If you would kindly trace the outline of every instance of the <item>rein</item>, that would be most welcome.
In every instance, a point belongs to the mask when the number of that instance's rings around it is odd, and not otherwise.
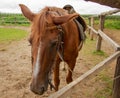
[[[57,28],[59,32],[58,39],[58,43],[57,52],[61,60],[64,61],[64,33],[63,29],[61,25],[58,25]]]
[[[63,29],[61,25],[56,26],[48,27],[47,30],[56,29],[59,31],[58,37],[56,42],[57,48],[57,52],[60,59],[64,62],[64,33]],[[52,79],[52,77],[49,77],[49,81],[48,82],[50,86],[50,90],[54,89],[55,91],[56,89],[54,85],[53,85],[51,81]]]

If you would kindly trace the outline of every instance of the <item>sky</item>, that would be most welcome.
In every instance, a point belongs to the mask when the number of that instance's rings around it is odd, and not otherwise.
[[[83,0],[0,0],[0,12],[9,13],[21,13],[21,11],[19,5],[20,4],[24,4],[29,7],[31,11],[36,12],[41,11],[39,10],[47,6],[52,6],[61,7],[61,9],[64,5],[68,4],[72,5],[77,12],[81,14],[99,14],[106,11],[113,10],[116,8],[110,8],[112,7],[105,6],[95,3],[91,2],[87,2]]]

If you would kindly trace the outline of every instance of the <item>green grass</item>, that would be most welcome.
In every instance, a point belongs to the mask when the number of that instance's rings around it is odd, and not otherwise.
[[[110,98],[112,93],[112,85],[113,85],[113,83],[110,75],[109,75],[108,70],[104,70],[100,72],[95,78],[92,78],[89,80],[90,82],[92,81],[93,84],[91,84],[91,85],[89,84],[89,81],[88,84],[86,83],[87,86],[86,86],[86,88],[88,87],[89,90],[87,90],[85,91],[86,92],[84,96],[86,96],[86,98]],[[94,36],[94,40],[90,40],[90,38],[88,37],[87,38],[81,51],[80,51],[80,54],[82,56],[82,59],[84,59],[84,64],[85,64],[85,66],[87,66],[88,68],[93,68],[97,64],[106,59],[105,58],[107,58],[109,55],[106,51],[103,50],[102,51],[96,51],[96,48],[95,47],[96,47],[96,40]],[[92,90],[95,92],[91,93]],[[89,91],[90,89],[91,88],[91,91]],[[85,61],[85,60],[88,60],[88,61]],[[90,88],[88,86],[90,85]],[[94,87],[91,87],[91,85]],[[87,36],[89,36],[88,34]]]
[[[0,25],[16,25],[21,26],[19,25],[25,26],[29,26],[30,24],[31,23],[27,20],[29,19],[27,19],[21,14],[10,14],[0,13]],[[106,16],[105,24],[105,28],[114,29],[120,29],[120,15],[112,15],[110,16]],[[83,16],[85,20],[88,25],[88,17],[93,16],[91,15],[82,15],[82,18]],[[97,25],[99,24],[99,18],[98,17],[94,19],[96,20],[94,21],[96,26]]]
[[[120,30],[120,19],[118,20],[113,20],[107,19],[105,22],[105,28],[113,29],[117,29]]]
[[[120,15],[112,15],[110,16],[106,16],[105,18],[105,22],[104,27],[110,29],[116,29],[120,30]],[[97,26],[99,25],[99,18],[94,18],[94,25]],[[83,16],[86,20],[87,25],[88,23],[88,19],[86,19],[92,15],[83,15]]]
[[[16,41],[20,40],[25,37],[27,36],[27,32],[23,30],[11,28],[0,28],[0,43],[5,42]]]
[[[106,58],[106,53],[105,52],[101,50],[97,51],[96,50],[94,51],[93,52],[94,55],[105,56]]]
[[[96,97],[94,98],[109,98],[107,97],[112,96],[112,91],[113,81],[110,76],[106,73],[108,71],[105,70],[101,72],[97,77],[96,82],[99,81],[101,81],[103,83],[101,84],[105,86],[103,88],[99,90],[100,89],[97,89],[94,96]]]
[[[9,14],[5,13],[7,14],[3,13],[0,13],[0,25],[18,25],[19,26],[20,25],[25,26],[29,26],[30,24],[31,23],[27,20],[29,19],[27,19],[21,14]]]
[[[92,40],[88,36],[84,44],[82,50],[80,51],[82,56],[83,55],[83,59],[85,57],[87,59],[91,61],[90,63],[91,63],[91,65],[93,65],[93,64],[95,65],[97,64],[106,58],[106,57],[110,56],[105,52],[104,51],[96,51],[96,39]],[[89,36],[89,35],[86,35]],[[92,63],[94,63],[92,64]],[[92,57],[92,58],[91,57]],[[93,67],[93,66],[92,66]]]

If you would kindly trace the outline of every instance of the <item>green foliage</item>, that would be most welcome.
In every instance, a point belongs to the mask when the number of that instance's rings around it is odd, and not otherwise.
[[[21,14],[8,14],[0,13],[0,25],[18,25],[29,26],[30,22]]]
[[[0,25],[18,25],[29,26],[30,24],[30,22],[21,14],[8,14],[0,13]],[[118,15],[112,15],[110,16],[106,16],[105,24],[105,28],[114,29],[120,29],[120,16]],[[83,16],[85,20],[88,25],[88,17],[91,17],[93,15],[82,15],[82,18]],[[99,23],[99,19],[97,16],[95,19],[95,25],[98,25]]]
[[[96,39],[92,40],[88,37],[87,38],[85,42],[81,51],[80,52],[80,56],[81,54],[84,59],[84,56],[86,60],[87,59],[91,62],[88,62],[92,65],[94,64],[95,65],[102,61],[103,60],[107,57],[108,57],[108,54],[106,52],[100,51],[96,51]],[[89,68],[90,66],[88,63]],[[91,66],[92,69],[93,66]],[[89,36],[88,34],[87,36]]]
[[[97,51],[93,51],[94,56],[95,55],[106,56],[105,52],[101,50]]]
[[[16,29],[10,28],[0,28],[0,43],[5,42],[16,41],[20,40],[26,36],[27,36],[27,32],[23,30]]]
[[[105,28],[114,29],[120,29],[120,19],[118,20],[113,20],[107,19],[105,22]]]
[[[112,29],[120,29],[120,15],[109,15],[111,16],[106,16],[105,19],[105,25],[104,23],[105,28]],[[99,25],[99,19],[100,18],[96,17],[94,19],[94,23],[95,27],[97,25]],[[86,20],[87,25],[88,23],[88,18],[92,16],[90,15],[82,15]]]
[[[109,98],[109,96],[111,96],[112,93],[112,81],[110,75],[108,74],[108,70],[104,70],[104,71],[102,71],[101,73],[98,74],[98,76],[93,79],[93,80],[91,79],[92,83],[95,83],[96,87],[94,87],[94,84],[93,84],[93,90],[94,90],[94,93],[91,94],[91,92],[89,92],[89,90],[86,90],[86,93],[85,93],[86,94],[85,96],[88,96],[86,98]],[[96,39],[92,40],[88,36],[81,51],[80,51],[80,55],[82,55],[83,58],[85,58],[86,60],[89,60],[87,62],[84,62],[86,67],[87,66],[88,68],[93,68],[93,66],[101,62],[102,61],[105,60],[106,57],[108,57],[110,55],[107,52],[104,51],[96,51],[96,48],[95,47],[96,47]],[[87,86],[89,85],[89,82]],[[89,35],[86,35],[89,36]],[[93,81],[94,80],[94,82]],[[95,80],[94,79],[95,79]],[[87,83],[86,83],[87,84]],[[90,87],[91,87],[91,86]],[[91,89],[92,89],[92,88]],[[92,96],[92,97],[91,97]]]

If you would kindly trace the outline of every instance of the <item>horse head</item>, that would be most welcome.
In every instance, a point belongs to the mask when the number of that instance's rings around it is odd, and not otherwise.
[[[52,69],[54,66],[54,64],[58,55],[57,53],[59,46],[60,42],[61,44],[60,36],[60,32],[58,28],[57,27],[65,23],[71,19],[78,16],[78,14],[76,13],[72,14],[68,14],[60,16],[59,15],[57,12],[53,11],[51,11],[49,7],[44,8],[41,12],[37,13],[33,13],[28,7],[22,4],[20,4],[21,9],[24,16],[31,21],[32,25],[31,30],[30,40],[29,40],[31,44],[31,48],[32,62],[32,77],[30,87],[31,91],[32,91],[37,94],[42,94],[47,90],[48,86],[48,84],[52,85],[51,82],[51,77],[50,79]],[[63,8],[62,10],[64,11]]]

